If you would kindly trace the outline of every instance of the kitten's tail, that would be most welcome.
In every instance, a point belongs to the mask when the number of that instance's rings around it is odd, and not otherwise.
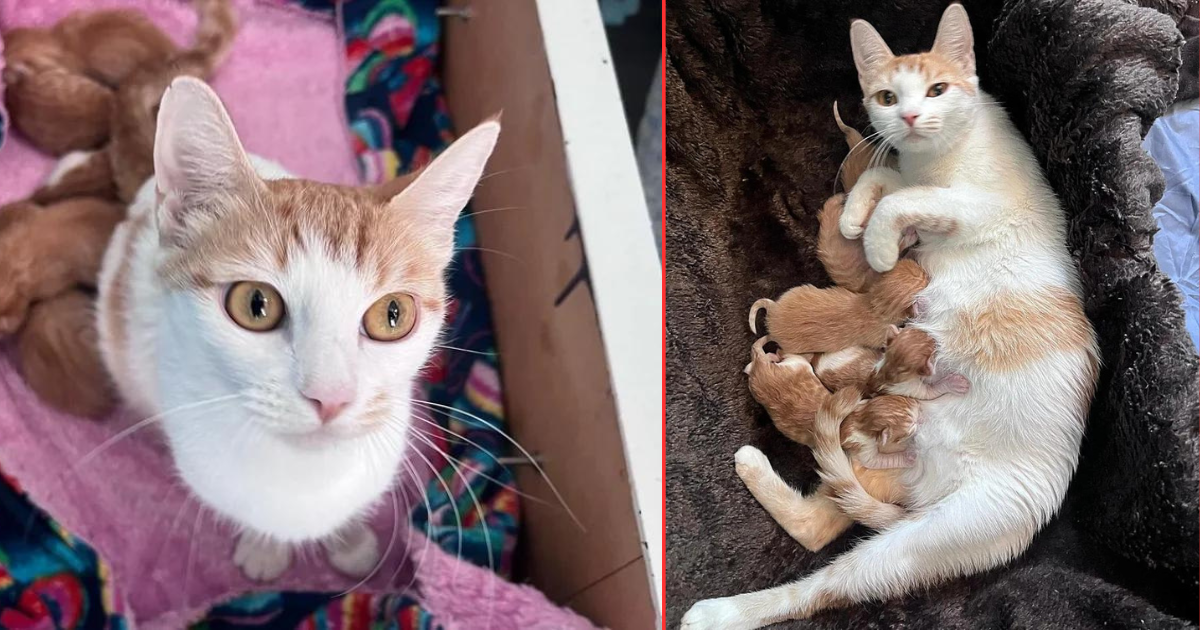
[[[815,442],[812,449],[819,468],[818,472],[823,481],[833,490],[834,499],[846,514],[855,520],[875,529],[889,527],[905,517],[907,511],[900,506],[880,501],[869,494],[855,475],[851,460],[842,447],[841,424],[857,407],[862,399],[862,391],[856,387],[848,387],[840,390],[825,400],[817,410],[814,430]]]
[[[749,327],[752,333],[758,334],[757,327],[757,321],[758,313],[762,310],[767,310],[769,315],[770,310],[775,304],[774,300],[767,298],[762,298],[753,303],[749,313],[748,320]]]
[[[833,114],[837,125],[844,135],[849,151],[840,168],[840,177],[844,188],[847,192],[852,189],[863,172],[869,167],[874,151],[874,147],[865,141],[863,135],[857,130],[845,124],[841,119],[836,100],[833,106]]]

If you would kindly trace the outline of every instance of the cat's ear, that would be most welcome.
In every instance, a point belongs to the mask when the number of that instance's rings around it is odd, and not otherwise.
[[[482,175],[484,167],[495,146],[500,130],[499,118],[493,118],[479,125],[462,136],[416,175],[415,179],[389,201],[390,210],[406,218],[418,216],[421,229],[428,231],[427,237],[438,247],[444,247],[448,254],[452,252],[454,227],[459,214],[469,200]]]
[[[932,51],[958,64],[971,76],[976,75],[973,34],[967,13],[961,4],[954,3],[948,6],[944,12],[939,24],[935,41]]]
[[[882,69],[884,65],[894,57],[893,53],[875,29],[865,20],[857,19],[852,22],[850,32],[851,45],[855,64],[858,72],[861,84],[865,86],[869,79]]]
[[[154,151],[154,175],[159,201],[157,218],[161,241],[177,245],[184,244],[200,225],[227,210],[231,200],[252,198],[260,194],[263,184],[256,174],[238,138],[229,116],[216,94],[203,82],[190,76],[174,79],[163,95],[158,115]]]

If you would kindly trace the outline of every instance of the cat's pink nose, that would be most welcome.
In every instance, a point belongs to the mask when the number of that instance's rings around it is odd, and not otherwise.
[[[909,127],[913,127],[917,118],[919,117],[919,114],[911,113],[900,114],[902,118]]]
[[[322,423],[328,423],[338,416],[352,401],[353,392],[348,389],[338,389],[329,391],[305,391],[301,393],[312,405]]]
[[[310,398],[309,400],[313,405],[322,423],[327,423],[333,420],[349,403],[347,402],[333,402],[331,403]]]

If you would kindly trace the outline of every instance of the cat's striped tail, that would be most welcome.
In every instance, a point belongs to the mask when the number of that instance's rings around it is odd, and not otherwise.
[[[822,402],[816,413],[813,452],[819,468],[818,472],[823,482],[829,486],[834,500],[849,517],[872,528],[881,529],[890,526],[906,516],[906,511],[903,507],[876,499],[867,492],[855,474],[851,460],[842,447],[841,425],[863,400],[862,391],[857,387],[848,387],[840,390]]]

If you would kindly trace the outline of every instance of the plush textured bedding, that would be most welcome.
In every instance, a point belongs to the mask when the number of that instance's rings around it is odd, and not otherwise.
[[[871,604],[784,625],[799,628],[1194,628],[1197,620],[1198,562],[1197,362],[1175,288],[1156,266],[1151,241],[1157,226],[1150,210],[1164,192],[1164,177],[1140,145],[1151,124],[1175,98],[1182,39],[1177,27],[1187,0],[982,0],[964,2],[974,24],[982,86],[1002,101],[1034,149],[1069,216],[1069,249],[1080,265],[1087,313],[1099,333],[1103,367],[1078,469],[1062,511],[1012,565],[890,602]],[[816,480],[811,455],[776,432],[749,394],[742,371],[752,337],[744,322],[751,301],[802,283],[829,283],[815,255],[818,209],[834,189],[835,170],[846,149],[829,113],[835,98],[851,124],[863,129],[867,123],[849,47],[848,24],[854,16],[869,19],[898,54],[929,47],[945,0],[847,1],[668,0],[667,13],[666,281],[667,303],[666,622],[672,628],[695,600],[764,588],[802,577],[854,544],[860,528],[815,555],[798,546],[758,505],[733,472],[733,453],[744,443],[761,447],[787,480],[811,489]]]

